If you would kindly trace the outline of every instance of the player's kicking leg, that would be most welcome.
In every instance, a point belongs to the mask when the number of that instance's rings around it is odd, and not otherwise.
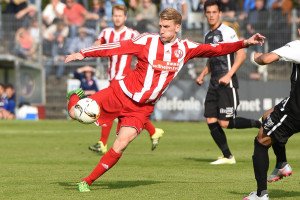
[[[152,144],[151,151],[155,150],[159,143],[159,141],[163,136],[164,132],[163,129],[157,128],[156,129],[150,120],[149,119],[145,125],[145,128],[148,132],[150,136]]]
[[[138,134],[136,129],[131,127],[121,127],[118,135],[112,147],[107,153],[103,155],[99,162],[92,172],[79,183],[78,184],[78,190],[81,192],[86,192],[90,191],[90,190],[89,186],[96,180],[115,165],[121,157],[123,152],[126,148],[130,142],[134,140]]]

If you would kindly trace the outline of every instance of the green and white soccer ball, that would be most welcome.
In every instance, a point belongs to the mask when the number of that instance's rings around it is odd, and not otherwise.
[[[96,101],[90,98],[84,98],[80,100],[79,100],[75,106],[74,109],[75,116],[78,121],[84,124],[89,124],[95,122],[99,118],[100,114],[100,108]]]

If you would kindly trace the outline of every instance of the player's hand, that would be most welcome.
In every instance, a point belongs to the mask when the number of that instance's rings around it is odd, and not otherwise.
[[[204,77],[200,76],[196,79],[196,83],[201,86],[204,82]]]
[[[258,33],[257,33],[255,34],[246,40],[244,40],[244,42],[245,46],[260,45],[262,46],[264,42],[265,38],[266,37]]]
[[[219,79],[219,84],[221,85],[225,85],[225,86],[229,84],[231,79],[231,76],[227,75],[224,76]]]
[[[81,53],[77,52],[79,53],[75,53],[68,55],[67,56],[65,60],[65,64],[66,63],[76,60],[83,60],[84,58],[84,57]]]
[[[78,88],[78,89],[70,91],[71,92],[68,92],[66,96],[67,100],[69,100],[72,95],[75,94],[81,99],[85,97],[85,92],[80,88]]]

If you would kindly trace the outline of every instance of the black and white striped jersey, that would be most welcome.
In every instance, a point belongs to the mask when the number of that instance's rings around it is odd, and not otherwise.
[[[211,74],[210,87],[211,87],[215,88],[219,86],[218,81],[221,77],[225,75],[231,68],[234,61],[234,53],[223,56],[208,58],[208,62],[210,67]],[[236,33],[233,29],[226,25],[222,24],[215,30],[210,30],[209,32],[205,34],[205,43],[209,43],[216,44],[220,42],[233,42],[238,41],[238,38]],[[236,75],[235,73],[232,77],[232,78],[228,87],[231,87],[238,88],[238,80]]]
[[[291,77],[290,76],[291,83],[291,87],[290,96],[284,106],[284,108],[292,118],[299,120],[300,120],[300,40],[296,40],[291,42],[280,48],[273,51],[271,52],[275,53],[280,56],[280,60],[288,61],[293,63],[293,67]]]

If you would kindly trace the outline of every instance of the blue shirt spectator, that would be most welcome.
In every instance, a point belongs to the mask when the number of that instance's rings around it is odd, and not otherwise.
[[[251,10],[255,8],[255,0],[244,0],[243,9],[245,12],[249,12]]]
[[[93,94],[99,90],[97,85],[96,82],[97,81],[93,78],[94,72],[95,74],[95,70],[93,67],[89,66],[84,66],[82,67],[77,69],[74,73],[74,78],[79,79],[80,81],[80,86],[84,91],[86,96],[92,95]]]
[[[15,114],[15,108],[16,104],[14,99],[15,95],[15,91],[13,85],[9,84],[7,86],[6,84],[5,91],[6,95],[6,99],[4,103],[4,109],[10,112],[10,113]]]

